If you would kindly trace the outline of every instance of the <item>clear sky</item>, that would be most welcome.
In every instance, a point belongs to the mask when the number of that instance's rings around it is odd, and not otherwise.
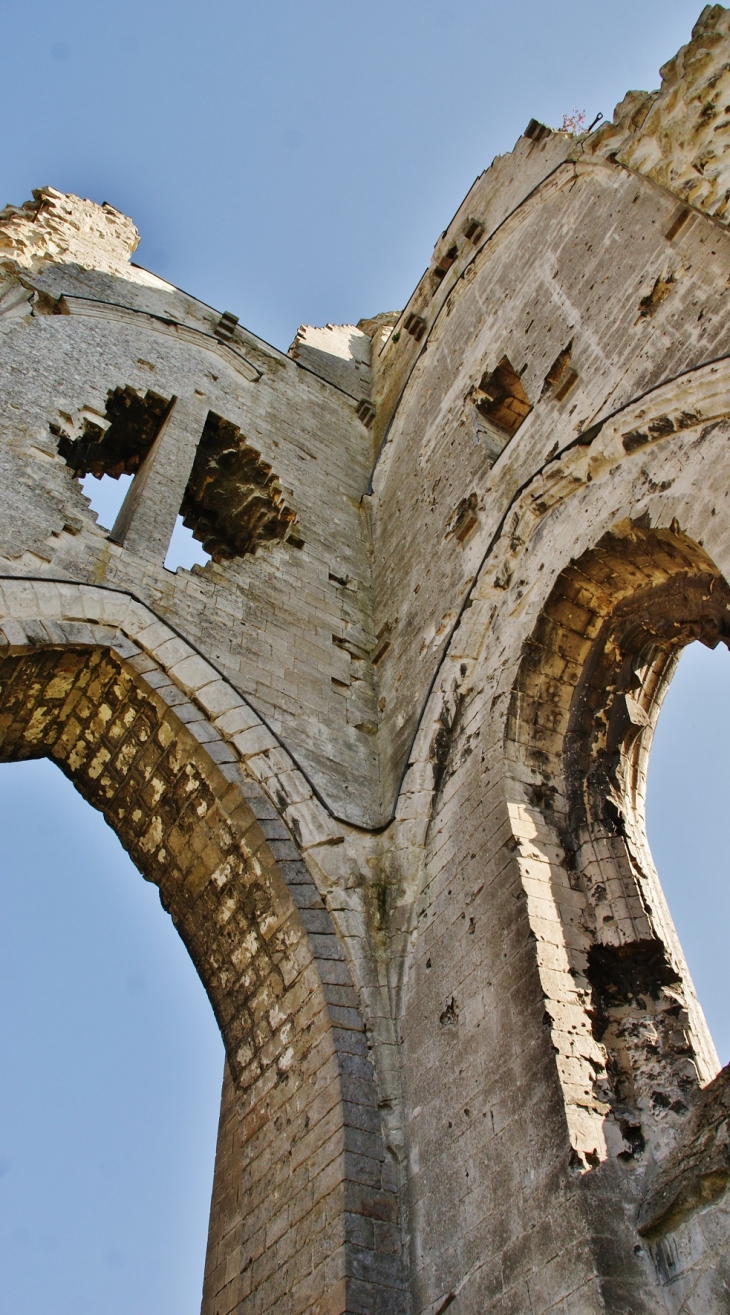
[[[199,1307],[224,1052],[212,1012],[189,956],[159,901],[157,888],[143,881],[101,816],[90,808],[54,764],[46,761],[0,765],[0,1286],[0,1309],[6,1315],[195,1315]]]
[[[655,863],[676,924],[696,988],[723,1064],[730,1062],[730,962],[727,949],[730,926],[730,850],[727,843],[730,814],[730,654],[722,644],[712,652],[696,641],[684,651],[660,714],[650,760],[647,799],[647,830]]]
[[[349,322],[403,305],[429,259],[432,246],[478,173],[513,144],[532,116],[556,126],[574,109],[608,116],[627,89],[657,87],[659,66],[688,38],[700,0],[616,0],[601,6],[581,0],[370,0],[124,0],[1,0],[4,117],[0,201],[19,204],[44,183],[114,205],[134,218],[143,237],[136,259],[286,349],[300,323]],[[22,1315],[194,1315],[198,1309],[222,1054],[209,1006],[168,918],[100,820],[50,764],[0,767],[0,1309]],[[654,852],[723,1060],[730,1058],[727,1000],[728,859],[724,828],[730,788],[730,657],[693,647],[683,660],[661,717],[650,774],[649,827]]]

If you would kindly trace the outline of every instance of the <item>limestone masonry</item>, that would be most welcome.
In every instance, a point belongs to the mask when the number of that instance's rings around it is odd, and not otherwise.
[[[288,354],[130,261],[139,235],[118,211],[43,187],[25,205],[0,211],[0,367],[3,373],[0,499],[0,740],[5,761],[49,755],[111,825],[177,925],[213,1004],[227,1051],[202,1315],[594,1315],[712,1315],[730,1310],[730,1073],[719,1066],[649,854],[643,818],[652,729],[683,645],[730,641],[730,9],[704,8],[688,44],[663,69],[660,91],[628,94],[610,122],[579,136],[530,121],[523,138],[474,182],[405,309],[346,326],[301,327]],[[134,476],[111,533],[96,523],[81,478]],[[163,565],[178,513],[212,556],[207,566],[172,572]]]

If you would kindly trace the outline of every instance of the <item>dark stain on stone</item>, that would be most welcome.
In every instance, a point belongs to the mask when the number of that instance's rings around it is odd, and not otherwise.
[[[665,276],[658,276],[650,293],[639,301],[639,316],[637,323],[643,319],[652,317],[671,291],[676,281],[674,273],[670,273]]]

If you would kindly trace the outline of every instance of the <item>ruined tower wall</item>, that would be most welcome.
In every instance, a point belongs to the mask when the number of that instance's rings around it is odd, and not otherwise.
[[[662,383],[728,351],[724,292],[730,272],[730,244],[725,227],[676,203],[686,190],[672,179],[673,191],[620,164],[596,148],[572,144],[567,133],[536,141],[523,139],[514,153],[494,166],[508,201],[518,200],[496,226],[486,202],[486,175],[478,181],[436,249],[433,264],[399,323],[417,312],[423,319],[423,334],[417,343],[405,329],[386,348],[389,362],[401,352],[410,359],[408,380],[375,470],[373,488],[375,631],[386,628],[390,646],[377,668],[378,694],[399,711],[383,728],[382,766],[385,797],[391,800],[398,787],[430,683],[444,655],[477,572],[517,494],[558,453],[601,419]],[[479,383],[506,357],[518,374],[531,410],[511,441],[477,413]],[[434,293],[433,269],[447,244],[459,251]],[[483,231],[476,251],[464,229],[478,220]],[[521,179],[526,171],[533,187],[521,197],[510,173]],[[707,125],[706,103],[698,93],[692,111]],[[721,128],[726,109],[715,104],[714,130]]]
[[[47,752],[104,813],[174,914],[218,1013],[227,1053],[203,1315],[309,1311],[324,1315],[635,1312],[724,1311],[728,1261],[726,1087],[652,863],[644,826],[644,793],[653,726],[683,644],[730,641],[728,157],[730,12],[709,5],[655,93],[629,93],[610,124],[578,137],[532,122],[514,150],[481,175],[443,235],[408,307],[347,326],[301,327],[288,355],[129,261],[137,230],[118,212],[48,190],[0,215],[0,367],[2,374],[0,564],[5,661],[0,713],[6,757]],[[78,476],[104,472],[135,477],[111,534],[96,524]],[[165,555],[178,512],[215,557],[205,568],[166,570]],[[181,833],[185,763],[197,770],[205,815]]]
[[[395,982],[401,1031],[415,1309],[426,1311],[453,1299],[458,1310],[712,1310],[721,1308],[727,1237],[722,1114],[713,1113],[687,1161],[687,1113],[718,1065],[655,874],[643,827],[643,787],[652,728],[679,644],[698,637],[714,646],[726,633],[726,598],[712,623],[701,612],[727,572],[727,232],[716,221],[719,185],[693,186],[688,150],[713,127],[707,170],[721,181],[728,15],[716,6],[698,23],[692,47],[667,66],[662,94],[628,98],[634,117],[626,167],[620,168],[622,132],[612,125],[550,173],[475,256],[462,226],[445,233],[433,260],[452,240],[459,250],[429,309],[426,279],[415,295],[422,320],[402,350],[415,357],[373,479],[375,629],[389,641],[377,667],[378,693],[394,711],[381,730],[384,793],[400,790],[397,814],[423,858],[403,864],[393,900],[393,946],[404,956]],[[579,713],[594,689],[604,628],[630,623],[646,630],[632,660],[631,684],[614,683],[605,712],[613,774],[598,781],[617,815],[576,812],[592,758],[575,769]],[[506,356],[531,408],[513,435],[500,433],[483,386]],[[624,1221],[644,1191],[649,1165],[666,1159],[672,1206],[648,1196],[641,1236]],[[703,1108],[723,1109],[726,1078],[721,1074]],[[636,106],[651,107],[642,156]],[[522,689],[527,653],[537,674]],[[693,195],[700,212],[677,203]],[[468,198],[461,214],[480,214]]]
[[[425,857],[419,884],[403,890],[397,914],[409,936],[401,1000],[404,1096],[410,1133],[410,1172],[424,1310],[436,1290],[459,1289],[464,1309],[478,1311],[493,1283],[517,1310],[560,1292],[568,1309],[663,1309],[653,1303],[651,1269],[636,1273],[638,1237],[615,1238],[629,1199],[642,1194],[648,1153],[637,1155],[634,1135],[651,1145],[659,1163],[677,1145],[700,1084],[715,1076],[716,1060],[646,853],[642,824],[624,807],[625,842],[604,817],[593,818],[585,840],[573,819],[563,765],[575,695],[615,591],[621,598],[660,587],[673,571],[698,581],[705,597],[727,561],[727,529],[718,526],[727,488],[727,421],[710,421],[622,461],[615,438],[602,474],[612,490],[604,499],[597,451],[577,449],[570,480],[562,470],[549,511],[546,484],[528,494],[481,577],[459,635],[458,658],[440,678],[429,706],[430,737],[423,736],[408,776],[415,786],[434,776],[436,806],[425,827]],[[592,971],[596,943],[610,964],[665,947],[671,971],[650,968],[637,995],[643,1002],[626,1024],[637,1047],[631,1060],[594,1016],[605,985]],[[591,615],[585,550],[609,527],[619,534],[620,551],[604,546],[599,557],[601,614]],[[577,579],[556,591],[541,549],[547,541],[553,561],[577,562]],[[695,610],[676,611],[677,636],[702,632]],[[484,1252],[486,1237],[502,1259],[518,1253],[521,1265],[502,1273]],[[535,684],[519,690],[525,653],[540,657]],[[585,1258],[586,1231],[575,1223],[585,1206],[591,1212],[592,1260]],[[632,1073],[633,1092],[616,1083],[619,1058]],[[514,585],[494,584],[505,563],[516,568]],[[461,1247],[475,1233],[482,1239],[468,1265]],[[601,1276],[594,1306],[586,1304],[595,1271]],[[713,567],[709,569],[691,546],[701,540]],[[549,644],[544,615],[561,627]],[[623,1288],[610,1270],[621,1254]],[[594,1190],[602,1204],[599,1211],[584,1201]],[[575,837],[577,853],[567,851],[566,835]],[[599,498],[605,520],[593,521]],[[657,604],[670,615],[666,593]]]
[[[131,269],[124,277],[84,270],[74,263],[53,264],[36,271],[18,270],[23,282],[9,281],[1,323],[6,374],[4,406],[2,552],[9,572],[67,576],[131,589],[217,662],[223,675],[252,700],[276,735],[282,735],[336,812],[358,823],[380,820],[374,735],[377,713],[365,663],[351,658],[349,648],[366,658],[372,645],[369,611],[369,561],[360,508],[371,465],[369,434],[355,413],[356,399],[238,329],[228,343],[213,334],[220,316],[157,280],[139,283]],[[278,479],[285,504],[297,514],[288,540],[271,543],[266,552],[235,557],[189,572],[164,570],[165,552],[188,481],[196,446],[210,411],[236,426]],[[73,436],[104,416],[109,391],[119,387],[179,399],[177,413],[188,410],[159,458],[155,484],[122,543],[113,543],[98,526],[59,449],[49,423]],[[17,488],[24,488],[22,507],[17,506]]]

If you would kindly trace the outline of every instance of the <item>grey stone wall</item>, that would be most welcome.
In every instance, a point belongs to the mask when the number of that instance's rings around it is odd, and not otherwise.
[[[288,355],[130,262],[137,230],[118,212],[46,189],[0,215],[0,369],[3,381],[0,498],[1,727],[5,757],[48,753],[105,815],[173,914],[219,1015],[227,1056],[203,1306],[205,1315],[246,1315],[255,1311],[431,1315],[725,1311],[728,1255],[726,1088],[645,840],[644,793],[653,726],[684,643],[730,644],[730,396],[728,174],[730,11],[709,5],[654,93],[630,93],[609,124],[577,137],[531,122],[514,150],[482,173],[445,231],[407,307],[351,326],[301,327]],[[78,481],[83,472],[134,475],[111,534],[97,525]],[[214,556],[204,568],[166,570],[166,549],[179,511]]]

